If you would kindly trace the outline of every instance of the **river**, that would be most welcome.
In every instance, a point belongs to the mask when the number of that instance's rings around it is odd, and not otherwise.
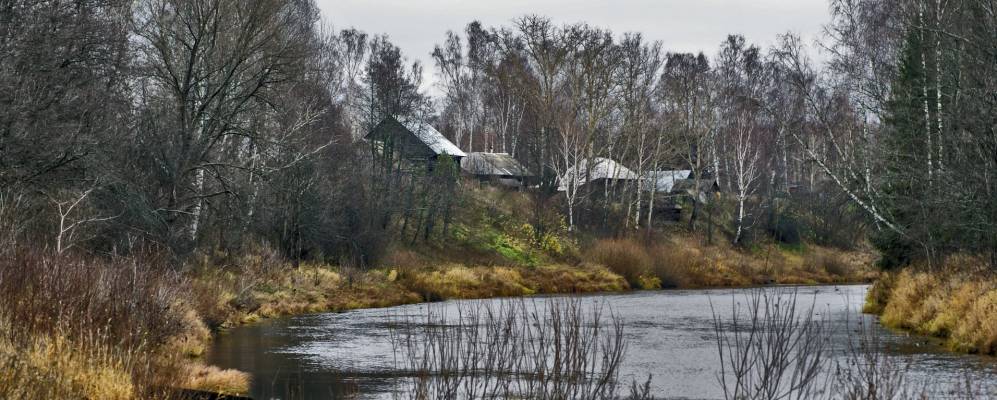
[[[307,315],[272,320],[234,329],[219,335],[208,354],[208,362],[221,367],[241,369],[254,375],[251,397],[258,399],[311,399],[342,398],[351,395],[364,399],[390,398],[398,379],[390,338],[391,325],[425,316],[428,307],[446,311],[456,309],[458,301]],[[585,303],[606,305],[625,323],[625,336],[629,347],[621,369],[622,380],[627,383],[632,379],[645,380],[650,373],[653,392],[658,399],[715,399],[724,397],[716,378],[719,365],[713,326],[714,310],[720,318],[731,318],[733,302],[744,302],[750,289],[691,290],[644,291],[616,294],[575,295]],[[997,358],[946,352],[934,341],[884,329],[872,317],[858,313],[868,287],[863,285],[768,288],[764,290],[796,291],[799,305],[809,310],[811,302],[822,320],[830,321],[832,351],[839,354],[856,336],[856,323],[867,324],[878,337],[890,357],[897,357],[909,365],[908,384],[928,388],[934,397],[941,397],[968,376],[975,382],[987,385],[992,390],[997,378]],[[529,302],[545,302],[557,296],[528,298]],[[988,390],[990,397],[997,398],[997,393]]]

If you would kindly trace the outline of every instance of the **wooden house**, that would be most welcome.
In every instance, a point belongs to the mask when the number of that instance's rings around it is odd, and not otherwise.
[[[382,156],[390,154],[415,163],[426,163],[431,169],[442,155],[449,156],[457,165],[467,155],[441,133],[426,122],[417,120],[398,119],[393,117],[388,117],[383,120],[368,133],[365,138],[373,144],[375,153]]]

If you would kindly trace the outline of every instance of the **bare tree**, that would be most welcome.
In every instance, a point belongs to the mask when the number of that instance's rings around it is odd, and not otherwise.
[[[557,116],[558,138],[556,171],[562,180],[561,187],[564,192],[568,210],[569,232],[575,229],[575,207],[584,195],[583,186],[591,172],[596,166],[592,159],[592,146],[598,132],[615,106],[615,75],[617,67],[616,56],[618,52],[610,32],[583,25],[574,25],[565,28],[564,46],[570,50],[565,72],[565,100],[564,112]],[[572,170],[575,176],[568,178]]]
[[[174,247],[181,250],[197,239],[208,200],[232,194],[230,173],[245,169],[245,158],[225,153],[226,149],[249,146],[255,139],[262,139],[262,133],[249,128],[253,111],[271,109],[266,98],[277,85],[294,74],[311,38],[311,20],[301,20],[302,13],[312,12],[292,2],[280,0],[255,2],[248,6],[230,0],[216,0],[194,3],[169,0],[148,0],[138,4],[134,23],[146,101],[157,106],[166,115],[153,117],[145,140],[157,147],[149,150],[162,181],[156,212],[162,218]]]

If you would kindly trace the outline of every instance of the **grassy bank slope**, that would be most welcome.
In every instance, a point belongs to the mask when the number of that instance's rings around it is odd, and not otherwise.
[[[990,272],[969,269],[966,265],[980,265],[970,258],[957,257],[950,260],[944,268],[932,270],[914,268],[886,274],[874,284],[868,295],[864,311],[879,315],[882,324],[891,328],[907,330],[920,334],[942,338],[951,350],[963,352],[997,355],[997,278]]]
[[[649,240],[609,239],[595,241],[582,256],[594,264],[604,265],[624,277],[634,287],[647,289],[664,288],[691,288],[745,286],[772,284],[809,284],[859,282],[870,282],[878,275],[872,266],[873,257],[869,251],[848,251],[811,245],[787,247],[774,243],[763,243],[748,249],[735,248],[725,241],[716,241],[711,245],[706,244],[705,238],[686,234],[674,234]]]

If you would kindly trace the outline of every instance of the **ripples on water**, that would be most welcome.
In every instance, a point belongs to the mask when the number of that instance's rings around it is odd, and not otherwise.
[[[359,398],[370,399],[390,398],[398,376],[389,333],[396,324],[423,320],[429,308],[455,319],[458,301],[338,313],[315,314],[269,321],[256,325],[238,328],[220,336],[209,354],[209,362],[225,368],[236,368],[254,374],[252,397],[259,399],[318,399],[342,397],[359,393]],[[653,374],[652,388],[657,398],[715,399],[724,397],[717,381],[718,358],[713,327],[713,309],[722,318],[731,318],[733,301],[744,302],[748,293],[746,289],[650,291],[615,294],[578,296],[588,305],[605,304],[626,325],[625,336],[630,344],[620,373],[623,382],[646,379],[648,373]],[[765,289],[798,292],[798,307],[809,308],[812,303],[817,314],[832,323],[831,349],[840,356],[856,335],[857,324],[868,324],[890,350],[891,356],[910,359],[910,384],[932,388],[935,396],[942,396],[952,384],[964,381],[967,371],[976,382],[997,383],[997,359],[946,352],[930,341],[882,329],[872,317],[858,313],[868,287],[863,285]],[[535,297],[527,300],[541,306],[554,297]],[[481,300],[485,302],[498,302],[503,300]]]

